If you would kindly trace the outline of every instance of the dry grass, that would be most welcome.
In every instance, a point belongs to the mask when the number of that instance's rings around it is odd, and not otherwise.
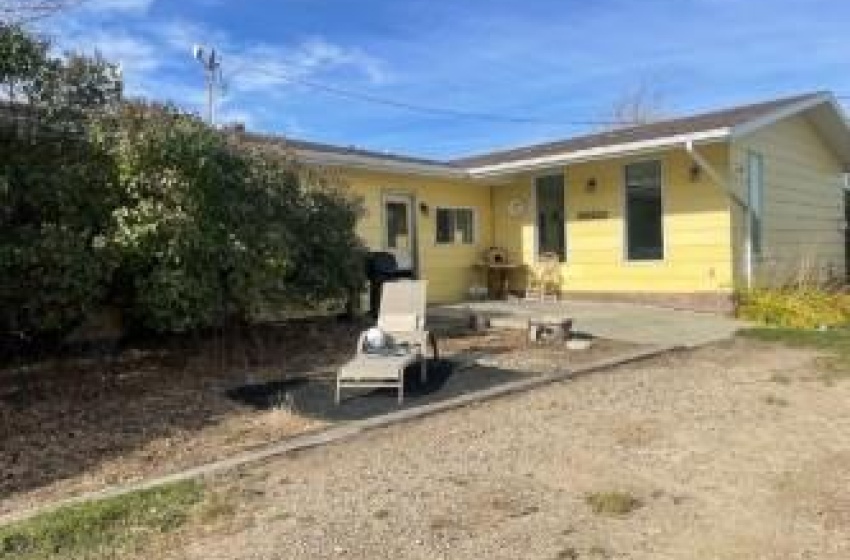
[[[217,492],[209,492],[197,513],[197,518],[202,525],[209,524],[232,518],[236,515],[238,507],[237,503],[237,498],[229,493]]]
[[[224,486],[265,490],[263,496],[238,492],[238,516],[212,531],[183,529],[174,535],[173,558],[331,558],[340,554],[354,558],[562,559],[669,558],[700,560],[707,558],[753,558],[779,560],[802,557],[843,559],[850,557],[850,477],[846,423],[850,384],[828,388],[821,383],[797,381],[814,372],[816,352],[738,339],[696,351],[675,353],[503,399],[364,434],[350,441],[280,458],[222,478]],[[762,401],[768,394],[789,399],[792,405],[781,409]],[[791,384],[768,385],[771,374],[789,377]],[[291,515],[280,516],[282,503]]]
[[[195,466],[325,425],[329,420],[321,416],[302,414],[283,394],[272,410],[260,411],[240,405],[225,396],[226,389],[243,384],[283,379],[335,368],[349,357],[361,325],[316,319],[242,334],[241,340],[204,340],[180,346],[171,342],[126,350],[114,358],[57,358],[0,371],[0,473],[0,513],[27,508],[49,501]],[[501,356],[531,369],[595,359],[622,350],[616,344],[603,341],[592,351],[575,355],[562,348],[526,348],[523,331],[495,330],[486,333],[440,337],[441,351],[446,354],[478,352]],[[23,367],[29,383],[23,388],[16,385]]]
[[[627,515],[644,506],[643,501],[630,493],[621,491],[607,491],[591,493],[585,496],[585,502],[595,514],[600,515],[619,517],[627,516]]]
[[[850,379],[850,328],[841,328],[822,330],[776,328],[759,328],[742,331],[742,336],[757,340],[776,343],[792,347],[817,349],[827,353],[828,357],[819,360],[819,379],[828,385],[845,380]]]
[[[54,358],[0,370],[0,473],[0,513],[28,507],[48,501],[194,466],[322,425],[321,419],[305,417],[285,406],[269,411],[258,411],[241,406],[226,397],[225,388],[268,378],[283,379],[333,367],[348,358],[361,325],[319,319],[244,333],[238,340],[164,341],[122,351],[119,355],[107,358],[75,357]]]
[[[788,400],[771,394],[764,396],[764,402],[769,405],[780,407],[786,407],[790,404]]]

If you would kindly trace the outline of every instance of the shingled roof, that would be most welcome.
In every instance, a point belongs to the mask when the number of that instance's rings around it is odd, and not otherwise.
[[[286,137],[254,133],[250,132],[244,132],[241,137],[246,141],[270,145],[274,145],[297,152],[304,152],[342,156],[356,156],[406,164],[412,164],[422,166],[433,166],[437,168],[457,168],[458,172],[463,168],[444,161],[366,149],[354,146],[345,146],[322,143]]]
[[[563,140],[492,152],[451,160],[452,164],[466,168],[474,168],[552,155],[643,141],[733,127],[764,117],[797,104],[824,95],[816,92],[753,104],[745,105],[678,118],[586,135],[578,136]]]
[[[698,114],[569,138],[563,140],[532,145],[444,161],[371,150],[353,146],[334,145],[278,136],[241,132],[244,140],[290,149],[305,161],[325,164],[350,165],[398,171],[409,171],[450,177],[467,176],[507,170],[526,165],[527,160],[583,156],[584,151],[617,151],[641,143],[672,141],[702,134],[711,140],[726,138],[730,130],[758,122],[762,119],[773,117],[787,110],[792,112],[831,98],[828,92],[813,92],[752,104],[744,105]]]

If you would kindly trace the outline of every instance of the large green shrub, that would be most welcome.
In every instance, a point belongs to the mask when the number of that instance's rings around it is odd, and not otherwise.
[[[114,202],[114,168],[112,156],[84,133],[92,114],[107,114],[119,96],[120,85],[115,68],[102,60],[77,57],[54,58],[50,56],[48,43],[32,37],[17,27],[0,24],[0,87],[6,100],[0,107],[0,338],[27,338],[34,334],[60,332],[77,322],[104,296],[111,260],[105,248],[103,234],[109,222],[109,211]]]
[[[73,56],[51,59],[49,45],[17,28],[0,25],[0,86],[11,102],[0,109],[0,338],[27,337],[66,332],[99,306],[119,307],[134,325],[162,332],[184,331],[217,325],[229,320],[252,321],[258,314],[286,306],[303,307],[343,298],[362,283],[362,247],[354,231],[360,208],[341,185],[300,167],[288,154],[236,140],[169,106],[120,102],[120,85],[115,68],[102,60]]]
[[[250,320],[258,313],[275,305],[308,304],[345,296],[360,280],[360,244],[353,232],[359,207],[338,188],[319,181],[310,182],[295,162],[281,154],[236,143],[194,118],[168,107],[136,104],[126,106],[119,120],[120,139],[116,146],[122,202],[113,212],[114,229],[110,242],[122,263],[116,277],[121,280],[128,308],[140,324],[155,330],[179,331],[214,325],[231,318]]]
[[[231,270],[233,280],[233,294],[245,316],[254,316],[276,306],[280,308],[310,306],[344,298],[363,284],[363,259],[365,248],[355,232],[356,222],[363,212],[359,199],[354,198],[341,182],[302,167],[289,155],[275,150],[237,142],[237,150],[247,161],[248,177],[243,191],[231,193],[231,220],[239,225],[229,247],[234,266]]]
[[[181,331],[212,324],[223,311],[220,271],[223,267],[223,249],[226,226],[222,213],[221,195],[238,187],[242,162],[227,150],[220,137],[202,123],[169,109],[136,104],[124,108],[115,127],[119,131],[113,152],[119,169],[119,204],[113,209],[109,245],[119,261],[113,292],[132,317],[142,325],[153,329]]]

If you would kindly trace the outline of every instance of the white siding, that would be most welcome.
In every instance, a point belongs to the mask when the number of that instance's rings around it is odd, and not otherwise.
[[[754,260],[755,282],[759,285],[776,285],[795,280],[803,270],[823,281],[832,278],[843,278],[845,271],[845,236],[843,231],[844,213],[842,165],[804,116],[796,116],[762,129],[734,143],[731,162],[733,178],[741,195],[746,193],[746,165],[748,150],[764,156],[764,188],[763,249],[761,257]],[[743,211],[738,209],[734,218],[733,235],[736,240],[735,271],[740,286],[743,275]]]

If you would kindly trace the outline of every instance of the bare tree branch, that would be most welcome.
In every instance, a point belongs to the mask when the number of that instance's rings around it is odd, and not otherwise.
[[[671,114],[665,108],[664,98],[657,88],[647,81],[642,81],[635,87],[627,91],[612,106],[608,119],[614,123],[613,128],[619,128],[644,124],[664,119]]]

